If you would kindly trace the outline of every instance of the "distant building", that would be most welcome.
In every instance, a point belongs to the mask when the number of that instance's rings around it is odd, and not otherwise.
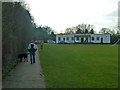
[[[111,43],[111,35],[109,34],[57,34],[56,37],[56,43]]]

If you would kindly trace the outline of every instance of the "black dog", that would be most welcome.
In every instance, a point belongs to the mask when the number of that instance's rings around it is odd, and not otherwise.
[[[30,53],[23,53],[18,55],[18,60],[19,58],[21,63],[23,58],[24,59],[24,63],[26,58],[28,63],[28,54]]]

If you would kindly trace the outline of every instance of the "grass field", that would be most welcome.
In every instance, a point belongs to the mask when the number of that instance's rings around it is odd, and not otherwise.
[[[63,45],[59,44],[55,45],[44,44],[44,48],[41,52],[39,45],[39,51],[40,59],[43,70],[47,84],[47,87],[50,88],[117,88],[118,86],[118,46],[106,45],[77,45],[79,44],[73,45]]]

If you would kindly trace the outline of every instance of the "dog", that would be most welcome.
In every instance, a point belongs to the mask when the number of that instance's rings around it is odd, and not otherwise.
[[[30,53],[23,53],[18,55],[18,60],[19,58],[21,63],[24,58],[24,63],[26,59],[28,63],[28,54]]]

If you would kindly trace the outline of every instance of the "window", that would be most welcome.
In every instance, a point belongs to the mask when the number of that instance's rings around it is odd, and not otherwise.
[[[98,42],[99,41],[99,37],[97,37]]]
[[[65,41],[65,38],[62,39]]]
[[[77,40],[79,40],[79,37],[77,37]]]
[[[83,43],[84,42],[84,38],[81,38],[81,42]]]
[[[61,39],[59,36],[58,38],[59,42]]]
[[[94,37],[92,37],[92,40],[94,40]]]
[[[73,36],[71,39],[72,40],[74,40]]]
[[[67,37],[67,41],[69,41],[69,37]]]

